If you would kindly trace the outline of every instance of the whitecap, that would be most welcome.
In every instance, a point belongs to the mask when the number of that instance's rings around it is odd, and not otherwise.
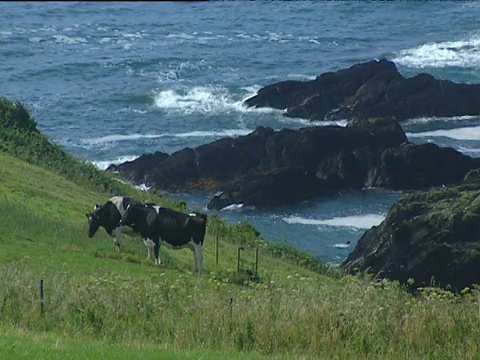
[[[441,68],[449,66],[462,67],[480,68],[480,37],[474,34],[471,38],[454,41],[438,42],[423,44],[419,46],[407,49],[401,50],[396,57],[391,60],[400,65],[417,68],[432,67],[437,68]]]
[[[336,217],[329,219],[322,220],[320,219],[314,219],[298,217],[294,216],[283,218],[284,221],[290,224],[315,225],[324,225],[338,227],[352,227],[360,229],[370,229],[371,227],[379,225],[385,218],[385,216],[376,214],[368,214],[364,215],[350,216],[340,217]]]
[[[38,43],[46,40],[42,39],[44,38],[38,37],[30,37],[28,40],[29,42],[34,43]]]
[[[235,112],[240,112],[244,113],[251,112],[258,112],[263,113],[279,111],[279,110],[268,108],[254,108],[245,106],[243,101],[253,95],[250,95],[244,99],[238,100],[234,98],[226,88],[219,86],[195,86],[197,87],[177,90],[170,89],[161,91],[154,95],[154,103],[156,108],[169,112],[179,112],[185,114],[217,114]]]
[[[463,153],[480,153],[480,148],[468,148],[461,146],[458,148],[458,152],[459,151]]]
[[[243,208],[243,204],[241,203],[235,203],[230,205],[229,205],[221,209],[220,211],[228,211],[241,210]]]
[[[126,33],[121,35],[122,37],[130,39],[138,39],[143,37],[140,33],[136,32],[138,33]]]
[[[311,81],[316,79],[317,77],[317,75],[299,74],[289,74],[288,73],[287,78],[300,80],[305,81]]]
[[[194,131],[190,132],[173,134],[168,135],[171,136],[183,138],[188,137],[235,137],[247,135],[253,132],[255,130],[245,129],[225,129],[218,131],[213,130],[211,131]]]
[[[293,123],[300,124],[304,126],[335,126],[346,127],[349,123],[349,121],[345,119],[341,120],[329,121],[324,121],[310,120],[302,118],[283,117],[278,120],[283,123]]]
[[[406,126],[418,124],[426,124],[434,122],[438,123],[439,122],[447,122],[466,121],[473,120],[479,118],[479,116],[473,115],[462,115],[464,116],[442,117],[422,117],[409,119],[405,121],[402,125]]]
[[[122,135],[124,134],[108,135],[104,136],[95,138],[82,139],[82,143],[90,145],[98,144],[103,143],[107,143],[125,141],[129,141],[143,139],[150,139],[159,138],[165,135],[149,134],[140,134],[136,133],[134,134],[128,134]]]
[[[246,96],[244,100],[245,100],[254,96],[258,94],[258,91],[263,87],[260,85],[255,84],[249,86],[241,87],[241,89],[246,91],[250,93]]]
[[[180,133],[147,134],[141,134],[137,133],[131,134],[115,134],[92,138],[80,139],[82,145],[91,148],[107,148],[117,143],[124,141],[136,141],[146,139],[156,139],[165,137],[176,138],[190,138],[199,137],[203,138],[210,137],[214,138],[235,137],[247,135],[253,132],[255,130],[247,129],[225,129],[221,130],[195,131]]]
[[[139,114],[146,114],[147,112],[147,110],[139,109],[132,108],[131,106],[126,106],[128,107],[121,108],[115,111],[117,113],[126,113],[131,112]]]
[[[170,33],[165,37],[169,38],[185,40],[190,40],[195,38],[195,36],[184,33]]]
[[[412,132],[407,132],[406,134],[407,138],[412,138],[435,137],[443,137],[450,138],[456,140],[480,140],[480,126],[474,126],[472,127],[464,127],[452,129],[443,129],[421,132],[416,133]]]
[[[137,156],[131,155],[125,155],[127,156],[122,156],[117,158],[113,160],[97,161],[91,161],[91,163],[101,170],[105,170],[106,169],[112,164],[118,165],[119,164],[130,161],[133,161],[139,157]]]
[[[349,242],[345,243],[337,243],[333,245],[333,247],[338,248],[347,248],[351,246],[351,243]]]
[[[54,35],[52,36],[55,40],[55,42],[69,45],[85,43],[87,43],[87,41],[85,38],[79,37],[71,37],[63,35]]]

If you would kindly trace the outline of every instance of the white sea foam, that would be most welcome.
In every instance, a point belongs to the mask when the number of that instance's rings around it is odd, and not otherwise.
[[[44,38],[38,37],[29,37],[28,41],[32,43],[38,43],[46,40],[42,39]]]
[[[190,40],[195,38],[195,36],[193,35],[188,34],[184,33],[170,33],[165,37],[170,38],[184,40]]]
[[[117,165],[128,161],[132,161],[138,158],[138,156],[132,156],[122,156],[117,158],[117,159],[109,161],[92,161],[92,165],[93,163],[98,169],[105,170],[109,165],[113,164]]]
[[[121,108],[115,111],[117,113],[126,113],[131,112],[139,114],[145,114],[149,111],[142,109],[136,109],[130,106],[122,108]]]
[[[480,68],[480,35],[474,35],[469,38],[460,40],[435,43],[429,43],[400,51],[396,57],[391,60],[403,66],[420,68],[427,67],[433,67],[440,68],[450,66]]]
[[[248,129],[224,129],[217,131],[195,131],[183,133],[173,134],[168,135],[171,136],[183,138],[190,137],[234,137],[243,136],[249,134],[255,130]]]
[[[298,74],[297,74],[289,74],[288,73],[287,78],[291,79],[295,79],[303,81],[308,81],[315,80],[317,77],[317,75]]]
[[[84,147],[91,148],[107,148],[120,142],[125,141],[136,141],[144,139],[154,139],[167,137],[174,138],[192,138],[196,137],[209,138],[207,137],[215,138],[234,137],[247,135],[255,130],[249,129],[223,129],[221,130],[195,131],[180,133],[147,134],[120,134],[108,135],[94,138],[82,139],[81,142]]]
[[[480,148],[468,148],[461,146],[458,148],[458,152],[459,151],[463,153],[480,153]]]
[[[144,37],[139,33],[137,32],[135,33],[126,33],[121,35],[122,37],[130,39],[136,39]]]
[[[230,211],[241,210],[243,208],[243,204],[241,203],[238,204],[236,203],[229,205],[221,209],[220,211]]]
[[[347,248],[351,246],[351,244],[349,243],[337,243],[333,245],[333,247],[338,248]]]
[[[443,137],[450,138],[456,140],[480,140],[480,126],[475,126],[471,127],[464,127],[453,129],[444,129],[428,131],[415,133],[411,132],[407,132],[406,135],[409,138],[437,137]]]
[[[236,112],[271,112],[279,110],[267,108],[250,108],[244,105],[242,100],[235,99],[226,88],[219,86],[201,86],[179,90],[165,90],[161,91],[154,96],[154,103],[157,108],[169,112],[180,112],[186,114],[214,114]],[[250,95],[246,98],[252,97]]]
[[[101,137],[85,139],[82,140],[83,143],[89,145],[103,143],[117,142],[124,141],[129,141],[143,139],[150,139],[159,138],[165,135],[149,134],[141,134],[135,133],[137,134],[130,134],[122,135],[124,134],[109,135]]]
[[[247,86],[241,88],[242,90],[246,90],[250,94],[246,96],[244,100],[245,100],[256,95],[257,95],[258,91],[263,87],[260,85],[256,85],[257,84],[253,85]]]
[[[352,227],[362,229],[369,229],[373,226],[379,225],[385,218],[385,216],[376,214],[368,214],[364,215],[352,216],[340,217],[336,217],[329,219],[322,220],[318,219],[312,219],[293,216],[289,217],[283,218],[284,221],[290,224],[317,225],[315,226],[322,225],[338,227]]]
[[[306,119],[300,118],[281,117],[279,121],[286,124],[290,123],[294,123],[299,124],[306,126],[328,126],[332,125],[336,126],[345,127],[347,126],[349,122],[348,120],[326,121],[314,121]]]
[[[60,43],[70,45],[76,44],[87,43],[87,41],[85,38],[79,37],[71,37],[64,35],[57,35],[59,34],[51,36],[54,38],[54,39],[56,43]]]
[[[288,43],[293,41],[308,42],[317,45],[322,44],[317,37],[303,36],[297,37],[290,33],[286,34],[282,32],[267,32],[263,34],[254,34],[246,33],[242,31],[237,31],[235,34],[233,39],[229,37],[229,40],[234,40],[235,38],[245,40],[251,40],[261,42],[269,42]]]
[[[480,117],[476,116],[465,115],[465,116],[443,117],[425,117],[415,118],[407,120],[402,124],[406,125],[419,124],[424,124],[434,122],[447,122],[466,121],[475,119]]]

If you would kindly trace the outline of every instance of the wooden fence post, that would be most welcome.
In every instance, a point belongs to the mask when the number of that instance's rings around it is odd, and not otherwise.
[[[44,312],[44,288],[43,279],[41,279],[40,282],[40,309],[41,315],[43,318]]]
[[[219,255],[218,249],[219,251],[218,246],[218,242],[219,238],[218,231],[216,235],[215,246],[215,262],[218,267],[218,253]]]
[[[237,258],[237,273],[240,273],[240,254],[241,250],[245,250],[244,249],[243,247],[238,247]]]
[[[259,276],[258,275],[258,259],[259,251],[257,246],[256,248],[255,264],[255,277]]]

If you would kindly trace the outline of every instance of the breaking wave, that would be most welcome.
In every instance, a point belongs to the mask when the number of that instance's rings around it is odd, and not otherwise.
[[[472,127],[464,127],[452,129],[443,129],[421,132],[415,133],[411,132],[407,132],[406,135],[409,138],[439,137],[444,137],[457,140],[480,140],[480,126],[474,126]]]
[[[376,214],[368,214],[364,215],[350,216],[340,217],[336,217],[329,219],[322,220],[318,219],[313,219],[291,216],[292,217],[283,218],[284,221],[290,224],[317,225],[323,225],[337,227],[352,227],[360,229],[370,229],[371,227],[379,225],[385,218],[385,216]]]
[[[281,111],[269,108],[251,108],[247,107],[243,104],[244,100],[255,94],[249,94],[241,99],[234,95],[226,88],[222,86],[196,86],[196,87],[174,90],[170,89],[161,91],[154,95],[154,104],[157,109],[167,112],[178,112],[184,114],[216,114],[236,112],[259,112],[263,113],[276,112]]]
[[[408,67],[418,68],[431,67],[435,68],[452,67],[473,68],[480,69],[480,35],[474,35],[470,38],[454,41],[438,42],[428,43],[412,48],[401,50],[395,58],[391,59],[396,63]]]

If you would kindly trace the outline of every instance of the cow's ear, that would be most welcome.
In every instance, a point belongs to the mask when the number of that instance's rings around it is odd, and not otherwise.
[[[97,210],[102,206],[100,204],[96,204],[94,207],[95,210]]]
[[[88,220],[90,218],[90,214],[86,213],[85,212],[85,216],[87,217]]]

